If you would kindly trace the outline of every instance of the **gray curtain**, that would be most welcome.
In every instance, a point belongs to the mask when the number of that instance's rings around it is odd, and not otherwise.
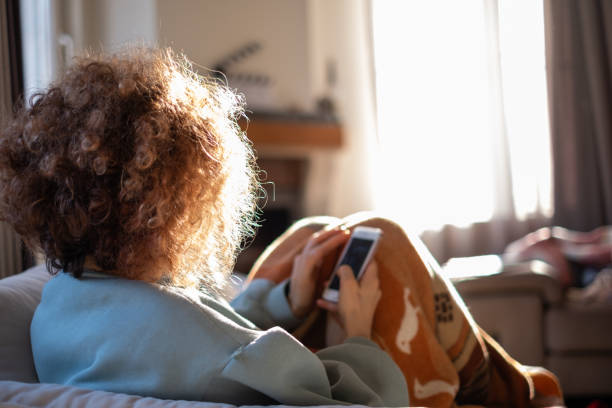
[[[541,215],[536,215],[524,220],[519,220],[515,218],[499,218],[486,222],[473,224],[467,227],[461,227],[448,225],[437,231],[425,231],[419,236],[439,263],[443,264],[453,257],[463,257],[490,254],[502,254],[509,243],[520,238],[533,231],[545,226],[550,226],[551,220]]]
[[[612,0],[545,0],[545,15],[548,81],[554,179],[554,194],[555,206],[554,223],[571,229],[586,231],[605,224],[612,224]]]
[[[4,124],[10,111],[12,104],[11,80],[10,57],[10,48],[8,22],[7,4],[7,0],[0,0],[0,54],[2,70],[0,70],[0,116],[2,120],[0,123]]]
[[[0,0],[0,63],[2,67],[0,71],[0,127],[4,125],[9,118],[12,107],[21,87],[19,83],[21,77],[20,68],[18,48],[15,24],[18,18],[16,7],[17,2],[9,0]],[[0,278],[14,274],[22,270],[22,256],[20,239],[10,226],[0,221]]]

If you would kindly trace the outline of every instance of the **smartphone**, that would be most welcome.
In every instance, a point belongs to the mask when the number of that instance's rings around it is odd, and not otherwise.
[[[323,299],[333,302],[337,302],[340,288],[340,280],[337,274],[338,268],[342,265],[349,265],[352,269],[356,279],[359,279],[365,270],[373,255],[376,249],[382,230],[378,228],[364,227],[356,227],[353,231],[349,240],[343,250],[338,262],[335,267],[328,286],[323,293]]]

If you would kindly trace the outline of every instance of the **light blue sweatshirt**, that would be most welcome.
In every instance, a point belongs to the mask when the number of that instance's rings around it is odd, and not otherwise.
[[[31,340],[35,366],[41,382],[75,385],[79,387],[170,399],[200,400],[239,404],[264,404],[317,405],[351,403],[369,405],[408,406],[408,394],[404,377],[393,360],[372,341],[359,337],[349,338],[342,344],[324,349],[314,354],[276,324],[290,330],[300,323],[291,313],[284,291],[286,283],[275,286],[268,280],[256,280],[232,302],[233,308],[228,303],[203,294],[193,296],[182,290],[90,272],[86,272],[80,280],[62,272],[46,285],[31,325]]]

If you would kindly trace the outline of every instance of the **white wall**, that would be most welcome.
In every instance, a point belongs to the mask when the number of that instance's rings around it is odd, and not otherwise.
[[[63,30],[73,36],[75,52],[79,53],[87,49],[112,51],[127,43],[168,46],[183,52],[202,70],[211,69],[215,63],[249,43],[255,41],[261,44],[261,50],[233,67],[230,72],[253,74],[271,78],[268,86],[253,85],[230,78],[230,85],[246,94],[251,109],[258,110],[311,112],[314,108],[309,60],[307,12],[308,0],[94,0],[60,0],[62,4],[61,23]]]
[[[157,41],[157,16],[155,0],[80,0],[80,4],[72,0],[73,7],[79,7],[83,14],[83,25],[84,47],[97,49],[101,46],[107,51],[113,51],[128,43],[147,45],[155,45]]]
[[[241,0],[222,1],[216,0],[157,0],[160,45],[167,45],[182,51],[196,63],[211,69],[213,64],[250,42],[257,41],[263,46],[260,51],[245,59],[232,70],[240,72],[267,75],[273,80],[267,89],[259,89],[260,100],[251,100],[251,107],[273,110],[290,110],[307,111],[313,108],[308,60],[308,42],[306,18],[306,0],[267,0],[263,1]],[[230,86],[241,88],[241,83],[233,83],[230,79]],[[249,103],[249,89],[240,89],[247,93],[247,103]]]

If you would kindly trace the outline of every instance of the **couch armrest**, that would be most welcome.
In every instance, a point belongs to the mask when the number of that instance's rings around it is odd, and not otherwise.
[[[553,267],[538,260],[509,264],[504,264],[498,255],[486,255],[482,256],[450,259],[443,269],[445,274],[453,282],[457,289],[463,296],[482,295],[527,293],[527,292],[539,294],[545,304],[554,305],[561,303],[563,295],[561,284],[553,277]]]

